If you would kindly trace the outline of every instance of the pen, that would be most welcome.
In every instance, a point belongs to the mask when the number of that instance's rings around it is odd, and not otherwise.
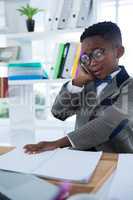
[[[64,182],[64,183],[60,185],[60,189],[58,193],[53,199],[54,200],[64,200],[67,196],[68,198],[70,187],[70,183],[66,182]]]

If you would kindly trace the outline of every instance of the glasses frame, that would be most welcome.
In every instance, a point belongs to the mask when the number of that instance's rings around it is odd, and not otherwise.
[[[103,60],[105,56],[105,52],[108,50],[104,48],[98,48],[94,50],[90,53],[89,54],[85,53],[84,53],[80,55],[80,59],[79,62],[81,66],[84,70],[85,71],[88,73],[90,73],[88,67],[90,64],[92,60],[93,59],[98,62],[102,61]],[[98,51],[99,49],[102,57],[103,58],[96,58],[95,54],[93,54],[97,51]],[[84,59],[81,57],[86,56],[86,60],[83,61],[82,59]]]

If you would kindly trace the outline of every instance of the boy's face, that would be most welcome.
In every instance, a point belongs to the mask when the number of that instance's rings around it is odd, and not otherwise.
[[[88,56],[88,60],[85,67],[97,78],[99,79],[103,79],[107,77],[106,76],[113,72],[118,65],[119,58],[123,55],[124,51],[123,47],[113,47],[112,43],[103,39],[102,37],[98,36],[93,36],[84,39],[81,45],[81,55],[86,55]]]

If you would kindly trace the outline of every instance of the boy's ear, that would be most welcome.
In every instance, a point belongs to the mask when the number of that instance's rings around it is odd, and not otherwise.
[[[121,47],[117,47],[117,57],[118,59],[123,56],[124,52],[124,47],[122,45]]]

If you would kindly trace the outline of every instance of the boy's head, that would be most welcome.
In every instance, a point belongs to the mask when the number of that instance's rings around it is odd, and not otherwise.
[[[91,26],[86,29],[85,30],[82,34],[80,38],[81,43],[85,38],[89,37],[98,36],[102,37],[104,40],[109,42],[113,44],[111,45],[118,46],[122,46],[122,39],[121,32],[119,28],[115,23],[109,22],[100,22]]]
[[[124,51],[124,49],[122,45],[122,41],[121,32],[119,28],[115,23],[109,22],[102,22],[95,24],[85,29],[80,38],[81,44],[81,58],[85,58],[84,55],[88,56],[87,66],[86,66],[93,74],[96,78],[103,79],[114,70],[118,65],[119,58],[123,55]]]

